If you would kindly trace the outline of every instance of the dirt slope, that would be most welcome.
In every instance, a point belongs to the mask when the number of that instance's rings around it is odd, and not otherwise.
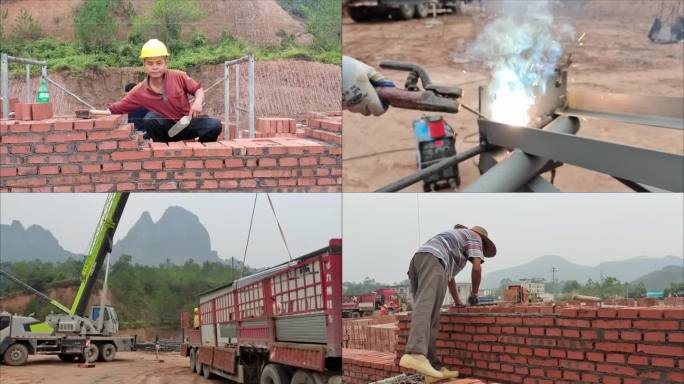
[[[278,44],[281,40],[277,35],[279,31],[283,31],[289,35],[295,35],[300,42],[312,42],[311,35],[305,32],[304,24],[300,21],[294,19],[278,5],[275,0],[246,1],[240,0],[198,0],[200,7],[208,16],[201,21],[188,24],[184,31],[187,35],[195,31],[203,33],[212,41],[218,40],[222,32],[226,31],[239,40],[247,41],[262,45]],[[2,0],[2,7],[8,11],[8,16],[6,30],[10,31],[17,15],[22,9],[27,10],[41,24],[43,31],[47,36],[69,39],[74,39],[73,16],[76,10],[83,4],[83,0]],[[153,5],[154,0],[130,0],[137,14],[143,14]],[[129,25],[121,23],[118,33],[119,38],[124,38],[129,30]]]

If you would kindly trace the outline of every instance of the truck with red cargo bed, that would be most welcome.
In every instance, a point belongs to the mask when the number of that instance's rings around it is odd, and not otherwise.
[[[185,310],[181,315],[182,340],[180,355],[188,357],[192,371],[207,378],[218,376],[240,383],[281,384],[325,384],[341,383],[342,361],[341,309],[342,295],[342,239],[332,239],[326,247],[211,290],[200,295],[199,306],[199,328],[194,328],[191,313]]]

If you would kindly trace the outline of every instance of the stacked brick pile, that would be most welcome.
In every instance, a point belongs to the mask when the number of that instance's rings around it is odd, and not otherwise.
[[[346,384],[365,384],[398,375],[402,373],[399,368],[394,362],[394,354],[386,352],[373,351],[353,349],[345,349],[343,352],[343,361],[344,371],[343,382]],[[440,384],[495,384],[494,382],[472,378],[459,378],[440,382]]]
[[[93,119],[57,118],[34,121],[0,120],[0,192],[51,192],[215,190],[284,191],[330,192],[339,191],[341,184],[341,147],[311,138],[289,137],[277,137],[265,139],[241,139],[211,143],[186,142],[160,143],[144,141],[126,121],[125,114]]]
[[[463,308],[442,315],[437,345],[439,355],[443,362],[467,375],[511,383],[572,383],[637,384],[674,383],[684,381],[684,307],[660,307],[590,308],[584,307],[485,307]],[[399,315],[399,341],[396,358],[403,354],[410,325],[410,315]]]
[[[10,99],[10,102],[14,101],[15,102],[10,104],[10,111],[15,112],[15,119],[23,121],[39,120],[48,119],[53,117],[53,108],[52,103],[20,103],[15,99]]]
[[[397,326],[395,322],[396,318],[393,316],[384,316],[380,318],[344,319],[343,324],[343,347],[347,348],[389,352],[394,352],[397,344]]]
[[[342,116],[340,112],[317,113],[313,112],[308,115],[308,123],[304,130],[306,136],[315,138],[323,141],[335,143],[339,145],[342,143]]]

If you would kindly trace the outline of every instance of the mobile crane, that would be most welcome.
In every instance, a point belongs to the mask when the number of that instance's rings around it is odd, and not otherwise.
[[[94,234],[80,274],[80,285],[70,309],[16,278],[6,271],[0,270],[0,274],[9,279],[48,302],[61,312],[47,315],[44,323],[32,317],[15,315],[5,312],[0,312],[0,360],[6,364],[16,366],[23,365],[31,354],[56,354],[63,361],[72,361],[76,359],[87,362],[101,361],[108,362],[114,360],[117,351],[133,351],[136,340],[135,336],[117,336],[119,325],[118,318],[114,308],[105,304],[104,300],[108,274],[108,256],[112,249],[114,235],[128,198],[129,193],[116,193],[108,195],[97,227]],[[98,274],[107,259],[105,277],[100,305],[92,306],[88,314],[86,312],[88,301],[94,289]]]

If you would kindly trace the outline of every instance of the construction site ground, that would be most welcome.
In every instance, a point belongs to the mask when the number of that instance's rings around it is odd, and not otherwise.
[[[657,10],[652,1],[640,0],[631,1],[589,0],[563,3],[565,8],[555,14],[556,20],[572,25],[578,37],[585,33],[582,47],[565,48],[574,52],[574,62],[569,71],[569,87],[603,92],[681,97],[684,92],[684,46],[680,44],[656,44],[648,41],[647,34]],[[434,84],[461,85],[464,91],[463,103],[477,109],[477,86],[488,84],[487,72],[477,63],[454,63],[454,52],[463,52],[489,22],[493,21],[499,1],[485,0],[485,14],[480,14],[477,1],[468,5],[463,14],[405,21],[357,23],[348,18],[343,19],[343,53],[377,67],[382,60],[391,59],[414,62],[426,67]],[[417,170],[415,149],[356,159],[352,158],[396,149],[415,148],[411,124],[422,112],[392,109],[380,117],[368,117],[348,112],[344,113],[344,191],[367,191],[374,190]],[[577,135],[680,154],[684,153],[684,138],[681,130],[648,127],[602,120],[581,120],[581,127]],[[565,164],[557,173],[555,184],[563,191],[626,191],[630,190],[609,176]],[[462,151],[477,144],[477,136],[470,137],[469,142],[464,142],[464,137],[477,132],[476,117],[463,109],[459,114],[446,114],[445,119],[457,132],[457,150]],[[479,175],[475,158],[460,164],[462,187],[472,183]],[[406,72],[381,70],[384,75],[403,87]],[[403,191],[422,191],[422,183],[416,183]]]
[[[77,363],[68,363],[62,362],[55,356],[30,356],[28,362],[25,366],[15,367],[0,365],[0,375],[2,383],[29,384],[51,383],[58,384],[93,384],[97,383],[130,384],[142,383],[149,384],[194,383],[205,383],[206,379],[191,372],[188,363],[188,359],[180,356],[178,352],[160,353],[159,358],[164,362],[156,362],[154,353],[140,352],[127,352],[118,354],[115,361],[107,363],[97,363],[91,368],[80,368]]]

